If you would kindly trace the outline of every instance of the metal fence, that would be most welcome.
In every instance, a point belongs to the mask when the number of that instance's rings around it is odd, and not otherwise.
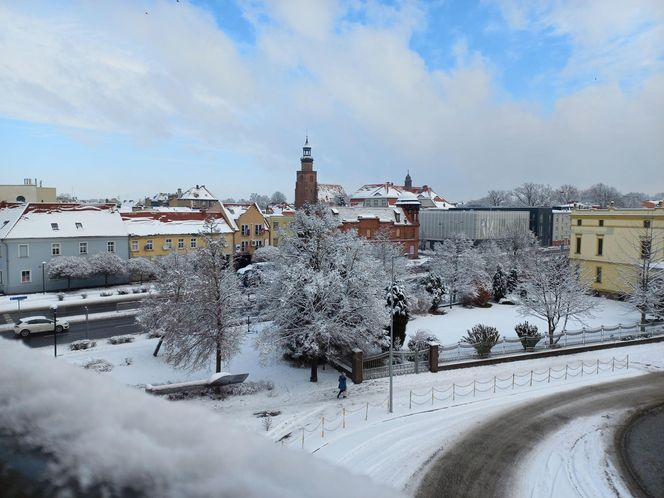
[[[565,330],[560,333],[552,335],[554,344],[550,344],[550,337],[546,333],[539,342],[532,348],[528,348],[528,351],[543,351],[553,349],[561,349],[567,347],[613,342],[664,335],[664,324],[660,323],[654,324],[642,324],[638,322],[630,325],[601,326],[596,328],[584,328],[577,330]],[[459,341],[455,344],[439,346],[439,364],[466,359],[475,359],[479,357],[473,345]],[[525,349],[520,338],[507,338],[503,336],[491,350],[490,357],[514,354],[525,351]]]
[[[429,349],[417,351],[393,351],[393,375],[399,375],[423,372],[428,371],[429,365]],[[363,375],[364,379],[373,379],[389,376],[389,352],[385,352],[377,355],[368,357],[363,359]]]

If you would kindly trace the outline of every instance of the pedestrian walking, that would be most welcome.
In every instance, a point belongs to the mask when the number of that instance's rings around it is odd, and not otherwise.
[[[347,396],[347,377],[346,377],[344,372],[341,372],[341,375],[339,376],[338,383],[339,392],[337,396],[338,399],[342,395],[345,399]]]

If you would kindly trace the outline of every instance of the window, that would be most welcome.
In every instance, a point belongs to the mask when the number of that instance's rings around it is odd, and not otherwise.
[[[241,250],[242,252],[246,252],[248,248],[249,244],[249,241],[244,240],[242,241],[241,242]]]
[[[78,222],[75,222],[75,225],[76,229],[82,229],[83,227],[82,223]]]
[[[596,267],[596,273],[595,282],[598,283],[602,283],[602,268],[600,267]]]
[[[21,273],[21,283],[30,283],[31,281],[31,271],[29,270],[22,270]]]
[[[395,219],[397,223],[400,223],[400,213],[395,213]]]
[[[597,254],[598,256],[602,256],[603,254],[603,238],[598,238],[597,241]]]
[[[579,219],[577,221],[577,226],[582,226],[582,221],[583,220]]]
[[[255,235],[261,235],[263,232],[264,231],[264,227],[261,225],[255,225]]]
[[[3,282],[3,275],[1,271],[0,272],[0,284],[4,283]]]
[[[81,254],[83,255],[88,253],[88,243],[86,242],[79,242],[79,254]]]
[[[641,258],[645,260],[650,259],[651,255],[651,240],[647,239],[648,240],[642,240],[641,243]]]
[[[273,224],[273,229],[275,230],[279,229],[279,223],[278,221],[274,221]]]
[[[196,248],[197,246],[197,239],[195,238],[191,238],[190,241],[190,248]]]
[[[132,240],[131,243],[131,251],[136,252],[139,250],[139,241],[137,240]]]
[[[56,231],[60,229],[59,228],[58,223],[51,223],[51,226],[52,230]]]
[[[603,227],[604,225],[604,220],[600,220],[598,221],[599,227]]]
[[[643,227],[646,228],[651,228],[651,220],[644,220],[643,223]]]
[[[153,241],[154,240],[150,239],[146,241],[145,248],[146,251],[152,251],[153,249]]]
[[[52,243],[51,246],[51,252],[52,256],[57,256],[61,254],[61,248],[60,243]]]
[[[179,238],[181,239],[178,239],[178,249],[184,249],[185,245],[184,239],[183,238]]]
[[[107,244],[107,252],[114,253],[115,251],[115,242],[113,241],[108,241]]]
[[[24,203],[26,200],[24,196],[20,195],[16,197],[16,202]]]
[[[580,254],[581,252],[581,237],[576,237],[576,247],[575,252],[576,254]]]
[[[164,248],[165,250],[169,250],[172,249],[172,239],[165,239]]]
[[[241,235],[244,236],[248,236],[251,234],[250,225],[249,225],[243,224],[245,225],[241,225]]]
[[[29,245],[27,244],[19,244],[18,247],[18,257],[21,258],[25,258],[29,257]]]

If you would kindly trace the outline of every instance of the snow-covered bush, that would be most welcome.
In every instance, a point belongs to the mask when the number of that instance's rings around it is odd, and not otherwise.
[[[428,348],[428,342],[438,342],[437,338],[431,331],[425,330],[418,330],[415,335],[410,337],[407,343],[408,349],[412,351],[420,351]]]
[[[470,344],[476,349],[479,358],[487,358],[491,350],[499,340],[500,336],[498,330],[494,327],[481,324],[477,324],[467,331],[466,335],[462,337],[462,342]]]
[[[494,301],[498,302],[507,295],[508,291],[508,276],[503,270],[501,265],[498,265],[492,279],[492,285],[493,297]]]
[[[149,288],[145,287],[141,287],[140,289],[141,293],[147,293],[149,292]]]
[[[417,314],[425,314],[429,312],[431,308],[431,295],[426,291],[422,285],[418,284],[412,284],[408,290],[408,305],[412,313]]]
[[[96,346],[96,342],[92,340],[86,339],[82,339],[84,340],[79,340],[71,342],[69,345],[69,349],[73,351],[76,350],[84,350],[92,348]]]
[[[102,297],[108,297],[113,295],[113,293],[108,291],[104,291],[100,293],[101,298]]]
[[[64,293],[58,293],[57,295],[58,301],[63,301],[65,296]]]
[[[131,289],[133,294],[137,294],[141,292],[141,289],[138,287],[134,287]]]
[[[251,382],[245,382],[237,384],[232,384],[228,386],[224,386],[222,389],[225,394],[237,396],[244,395],[252,395],[264,391],[272,391],[274,388],[274,382],[262,380],[261,381]]]
[[[105,359],[98,358],[90,360],[83,365],[83,368],[93,370],[99,372],[109,372],[113,370],[113,365]]]
[[[473,305],[479,307],[485,308],[487,307],[491,307],[490,301],[492,297],[492,293],[488,289],[484,287],[479,287],[476,291],[473,300]]]
[[[134,342],[136,337],[133,335],[128,334],[126,335],[122,335],[109,337],[107,342],[110,344],[114,345]]]
[[[523,347],[527,350],[534,348],[544,335],[538,332],[538,327],[525,321],[514,326],[515,331],[520,339]]]
[[[81,295],[82,299],[86,299],[88,296],[88,294],[86,293],[82,293]]]
[[[128,295],[129,293],[130,292],[126,289],[119,289],[117,292],[118,295]]]

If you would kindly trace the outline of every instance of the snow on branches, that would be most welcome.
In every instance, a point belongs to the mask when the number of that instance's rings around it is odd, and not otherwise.
[[[351,232],[342,233],[327,207],[310,206],[308,212],[298,211],[291,226],[294,235],[285,237],[279,247],[279,253],[274,265],[265,269],[267,285],[261,289],[258,298],[273,321],[263,330],[258,340],[263,355],[277,349],[290,359],[310,365],[312,382],[317,381],[317,364],[331,358],[343,357],[356,347],[366,351],[384,346],[384,327],[389,317],[384,302],[384,286],[387,279],[381,262],[372,255],[370,243]]]
[[[67,288],[71,289],[71,279],[83,279],[88,277],[92,271],[91,266],[86,257],[74,256],[60,256],[50,260],[47,267],[48,271],[48,277],[51,279],[67,279]]]

